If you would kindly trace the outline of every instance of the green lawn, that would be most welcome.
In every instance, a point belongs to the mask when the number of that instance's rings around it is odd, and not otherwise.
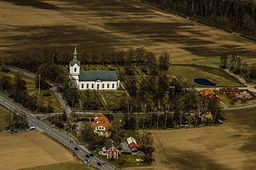
[[[91,168],[85,166],[85,165],[78,161],[73,161],[75,162],[70,162],[64,163],[54,164],[43,166],[29,168],[23,169],[21,170],[90,170]]]
[[[11,115],[10,112],[1,107],[0,108],[0,131],[5,130],[6,130],[9,125],[8,120],[8,118],[9,120]]]
[[[54,111],[52,112],[59,112],[61,111],[61,107],[57,99],[54,95],[49,89],[47,90],[45,90],[41,89],[40,96],[43,103],[43,105],[47,107],[49,103],[52,105]],[[32,79],[28,77],[23,75],[22,78],[25,82],[28,90],[29,95],[38,97],[38,88],[36,88],[36,84],[35,80]],[[7,72],[9,73],[2,72],[2,74],[9,77],[12,84],[14,81],[15,73],[10,71],[11,72]]]
[[[119,90],[117,91],[107,91],[101,92],[101,93],[105,100],[107,104],[107,108],[111,110],[115,110],[121,106],[128,98],[127,94],[123,90]]]
[[[137,162],[136,159],[142,159],[142,157],[138,155],[133,155],[121,154],[118,159],[113,160],[109,160],[105,158],[107,157],[103,155],[100,155],[98,156],[105,160],[106,160],[110,163],[117,167],[121,168],[128,167],[133,167],[148,166],[147,164],[142,161],[143,162]]]
[[[171,65],[169,69],[169,73],[170,75],[174,75],[178,77],[182,77],[188,82],[192,84],[195,84],[193,80],[196,78],[205,78],[210,80],[215,83],[217,83],[217,86],[242,86],[239,82],[220,69],[218,68],[204,66],[190,65]]]

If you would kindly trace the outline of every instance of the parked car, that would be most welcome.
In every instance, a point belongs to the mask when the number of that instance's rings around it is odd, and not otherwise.
[[[74,150],[76,151],[80,150],[76,147],[74,147]]]
[[[98,167],[99,166],[101,166],[103,165],[99,162],[97,162]]]

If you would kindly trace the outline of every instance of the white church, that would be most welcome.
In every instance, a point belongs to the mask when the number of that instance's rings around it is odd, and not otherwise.
[[[69,77],[74,79],[76,82],[79,89],[80,90],[117,90],[120,85],[120,81],[115,71],[81,71],[80,68],[80,63],[77,59],[77,51],[76,46],[73,53],[73,58],[70,62],[69,65],[70,73]]]

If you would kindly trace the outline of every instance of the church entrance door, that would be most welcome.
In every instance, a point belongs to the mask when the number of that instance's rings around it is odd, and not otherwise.
[[[99,90],[99,84],[97,84],[97,90]]]

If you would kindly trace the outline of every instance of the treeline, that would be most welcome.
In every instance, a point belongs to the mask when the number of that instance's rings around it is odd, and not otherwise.
[[[223,69],[227,69],[231,72],[235,74],[239,75],[245,78],[245,80],[249,82],[254,81],[256,81],[256,63],[254,63],[250,65],[246,63],[243,63],[241,58],[239,56],[235,55],[224,55],[220,56],[220,65],[219,67]]]
[[[142,2],[148,3],[158,7],[165,10],[177,13],[184,16],[190,17],[204,23],[221,28],[226,30],[238,32],[250,38],[256,39],[256,4],[254,0],[245,0],[247,1],[239,0],[139,0]]]
[[[143,48],[131,48],[127,50],[109,51],[105,51],[99,52],[83,50],[82,47],[79,53],[78,58],[82,64],[96,64],[127,65],[125,66],[134,65],[153,65],[157,63],[156,57],[153,53],[148,51]],[[58,49],[46,49],[28,53],[25,53],[13,56],[6,59],[6,64],[22,68],[29,71],[33,72],[37,72],[39,67],[44,67],[40,70],[44,70],[49,71],[46,73],[55,72],[56,65],[68,65],[73,57],[72,50],[68,52],[64,50]],[[54,76],[49,77],[52,79],[57,78]],[[51,66],[48,65],[51,64]]]

